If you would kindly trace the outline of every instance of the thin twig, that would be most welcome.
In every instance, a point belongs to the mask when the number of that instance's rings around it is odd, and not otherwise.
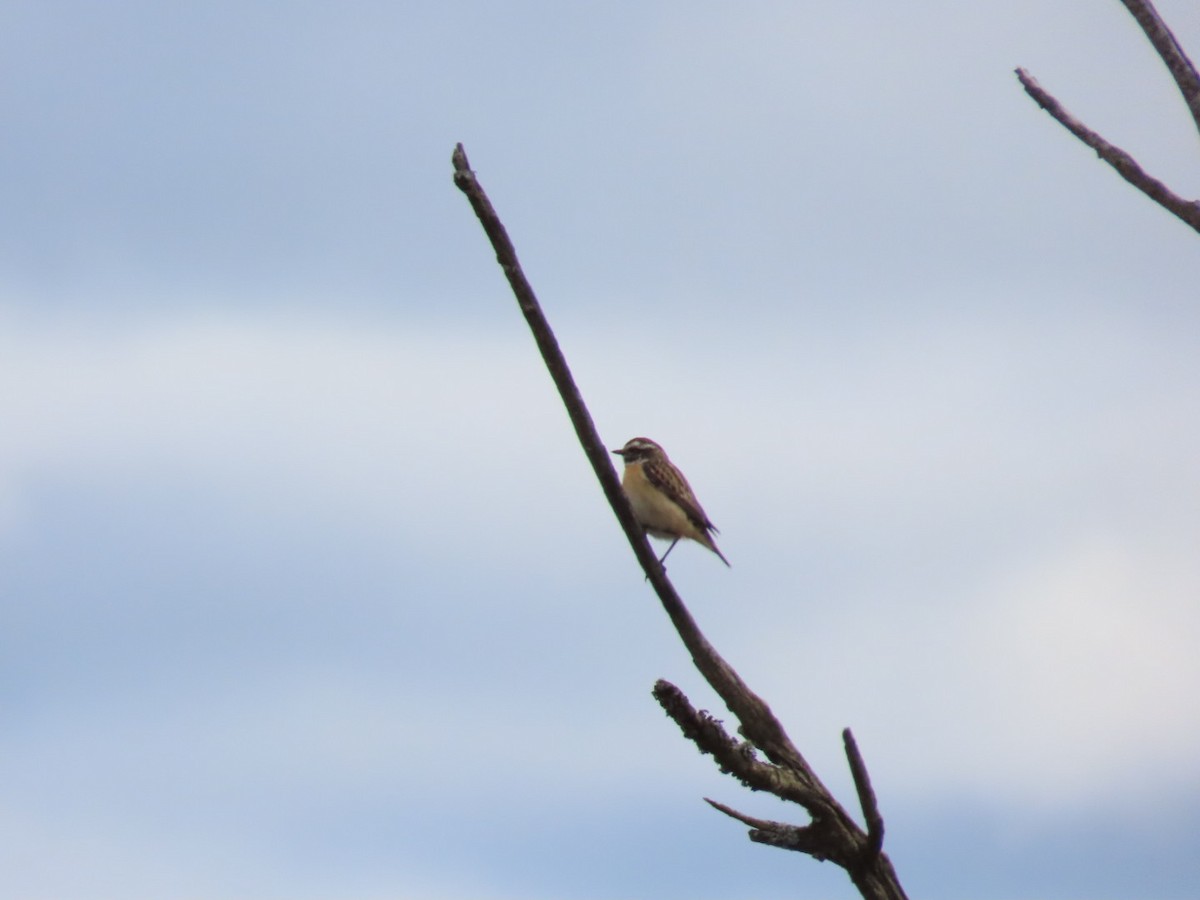
[[[864,864],[868,862],[880,853],[884,836],[884,824],[878,808],[877,801],[863,758],[851,730],[847,727],[843,732],[844,747],[867,828],[867,843],[864,849]]]
[[[819,861],[828,860],[829,837],[817,826],[795,826],[787,823],[753,817],[740,812],[724,804],[705,797],[709,805],[728,816],[750,827],[749,837],[752,841],[783,849],[805,853]]]
[[[1095,150],[1098,156],[1113,167],[1124,179],[1196,230],[1200,232],[1200,203],[1183,199],[1170,190],[1161,182],[1147,174],[1130,154],[1112,144],[1074,117],[1025,70],[1018,67],[1016,74],[1026,92],[1032,98],[1057,121],[1088,146]]]
[[[795,827],[776,821],[756,818],[740,812],[724,804],[709,798],[704,798],[709,805],[721,812],[753,828],[765,830],[780,830],[784,828]]]
[[[532,287],[523,272],[511,239],[470,166],[461,142],[453,152],[454,182],[467,197],[491,242],[499,263],[507,278],[565,406],[578,438],[607,498],[623,528],[637,557],[645,567],[651,561],[657,567],[657,559],[637,524],[622,491],[610,455],[605,449],[552,330],[542,311]]]

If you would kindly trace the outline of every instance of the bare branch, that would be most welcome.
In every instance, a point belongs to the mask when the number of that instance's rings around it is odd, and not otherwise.
[[[1200,132],[1200,75],[1178,42],[1170,29],[1161,18],[1150,0],[1121,0],[1138,23],[1172,75],[1191,113],[1197,128]]]
[[[693,741],[701,752],[713,756],[723,773],[731,774],[752,790],[762,790],[778,797],[796,802],[815,815],[823,815],[829,810],[824,796],[819,790],[815,790],[792,770],[762,762],[757,759],[752,743],[738,741],[728,734],[718,720],[703,711],[697,711],[675,685],[661,679],[655,683],[653,694],[664,710],[678,725],[685,737]]]
[[[1074,117],[1025,70],[1018,67],[1016,74],[1026,92],[1056,120],[1097,153],[1099,157],[1109,164],[1127,181],[1196,230],[1200,232],[1200,203],[1183,199],[1174,193],[1161,182],[1147,174],[1130,154],[1112,144]]]
[[[470,166],[461,143],[452,156],[455,184],[466,194],[488,236],[570,416],[580,442],[631,545],[667,613],[698,668],[740,722],[745,744],[734,740],[714,717],[695,711],[681,692],[663,681],[654,690],[666,710],[703,752],[712,753],[725,770],[740,777],[748,786],[800,803],[812,817],[812,824],[803,828],[780,825],[780,829],[755,829],[752,839],[805,852],[819,859],[832,859],[845,869],[865,900],[905,900],[905,895],[885,854],[864,852],[870,840],[820,782],[765,702],[751,691],[704,637],[653,553],[618,482],[616,473],[535,295],[523,273],[509,237]],[[772,763],[764,763],[755,756],[755,747]]]
[[[524,274],[509,236],[482,187],[470,167],[461,142],[453,152],[454,182],[467,197],[491,242],[499,263],[507,278],[565,406],[578,438],[607,498],[624,530],[637,557],[644,567],[651,565],[659,569],[657,559],[636,522],[622,491],[610,455],[604,447],[552,330],[542,311],[533,289]]]
[[[868,838],[864,853],[867,858],[878,855],[881,850],[884,836],[884,823],[878,809],[877,802],[865,764],[851,730],[848,728],[843,731],[844,746],[866,825]]]
[[[719,811],[753,828],[764,830],[779,830],[796,827],[779,822],[751,817],[715,800],[704,798],[708,804]]]
[[[825,861],[828,857],[824,854],[828,844],[828,838],[813,826],[795,826],[785,823],[748,816],[724,804],[705,798],[708,804],[719,811],[751,827],[749,836],[752,841],[784,849],[806,853],[819,861]]]
[[[575,431],[608,500],[650,582],[698,668],[742,724],[746,734],[773,762],[809,772],[808,766],[764,701],[754,694],[708,642],[673,587],[635,519],[620,486],[610,455],[603,445],[538,300],[522,270],[509,236],[469,165],[463,146],[458,144],[452,156],[455,184],[466,194],[488,236],[570,416]]]

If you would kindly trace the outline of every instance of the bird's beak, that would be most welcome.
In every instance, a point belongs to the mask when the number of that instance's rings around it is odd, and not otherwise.
[[[611,452],[616,455],[622,456],[623,457],[625,452],[622,448],[617,450],[612,450]]]

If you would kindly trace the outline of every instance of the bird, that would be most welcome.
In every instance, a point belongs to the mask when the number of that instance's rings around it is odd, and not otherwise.
[[[718,548],[713,538],[718,531],[704,511],[683,474],[671,461],[658,443],[645,437],[631,438],[621,449],[611,451],[623,459],[625,464],[622,485],[637,521],[650,535],[673,541],[659,561],[663,563],[680,538],[688,538],[699,543],[717,555],[727,566],[731,565]]]

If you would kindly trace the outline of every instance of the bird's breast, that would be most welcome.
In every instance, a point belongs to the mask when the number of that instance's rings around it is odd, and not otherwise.
[[[651,534],[660,537],[692,536],[696,529],[682,508],[650,483],[643,470],[643,464],[639,462],[627,465],[623,474],[622,483],[636,519]]]

